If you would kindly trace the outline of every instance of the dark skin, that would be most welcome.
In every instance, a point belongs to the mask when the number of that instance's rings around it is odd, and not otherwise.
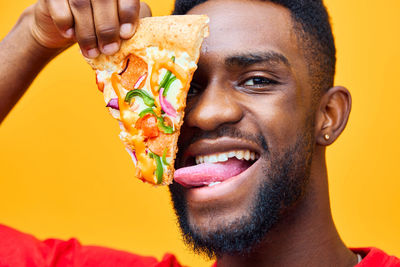
[[[351,106],[351,97],[347,89],[340,87],[334,87],[315,99],[307,66],[308,62],[302,52],[303,47],[296,37],[289,11],[278,5],[256,1],[214,0],[204,3],[193,8],[188,14],[207,14],[210,18],[210,35],[203,44],[198,70],[195,75],[194,81],[196,92],[189,98],[185,129],[182,138],[183,148],[186,157],[223,151],[230,145],[233,149],[240,144],[255,151],[262,150],[248,141],[232,138],[211,138],[201,139],[191,143],[193,133],[214,131],[225,124],[254,135],[263,135],[268,142],[270,152],[277,152],[293,144],[297,139],[299,129],[303,129],[310,115],[315,118],[313,133],[315,140],[311,169],[310,182],[303,198],[293,207],[286,211],[283,218],[267,235],[264,242],[248,256],[224,255],[217,260],[220,266],[354,266],[357,262],[357,258],[342,242],[333,223],[330,209],[325,158],[325,147],[333,142],[340,134],[346,125]],[[252,202],[255,192],[264,176],[261,168],[253,168],[247,178],[224,190],[215,191],[213,195],[206,194],[203,189],[186,189],[186,198],[188,202],[189,221],[204,233],[222,226],[225,221],[233,221],[246,213]],[[262,158],[254,164],[262,166]],[[325,134],[329,135],[329,141],[324,138]]]
[[[218,258],[218,266],[354,266],[358,259],[342,242],[334,225],[330,209],[325,156],[325,147],[335,141],[346,126],[351,107],[351,95],[345,87],[334,87],[315,98],[307,68],[309,63],[302,52],[304,48],[295,34],[289,11],[282,7],[267,2],[231,0],[211,0],[192,9],[189,14],[206,14],[211,18],[210,35],[203,44],[199,64],[194,80],[199,90],[189,98],[181,149],[187,156],[237,148],[248,148],[259,153],[263,149],[253,142],[233,138],[201,139],[191,143],[193,132],[211,132],[226,124],[251,134],[264,136],[268,143],[268,150],[278,153],[295,142],[299,129],[303,129],[309,118],[313,117],[314,152],[312,160],[310,180],[304,195],[299,202],[283,211],[284,216],[249,256],[223,255]],[[96,16],[85,15],[85,6],[75,6],[77,12],[58,14],[54,21],[39,18],[49,18],[49,7],[44,4],[57,1],[40,1],[22,15],[20,21],[9,35],[0,43],[0,58],[4,64],[0,68],[0,100],[0,120],[4,118],[40,70],[52,58],[77,40],[86,56],[92,48],[97,53],[113,54],[104,47],[131,36],[132,32],[119,31],[121,25],[129,21],[135,26],[139,12],[139,1],[132,1],[135,10],[118,21],[117,11],[108,16],[103,22],[115,30],[109,36],[102,34]],[[186,198],[188,202],[189,220],[203,232],[218,228],[224,220],[230,221],[245,214],[253,200],[253,195],[264,176],[259,167],[263,165],[262,158],[254,164],[246,177],[213,194],[205,190],[186,190]],[[98,14],[110,12],[110,8],[106,6],[96,8]],[[71,19],[60,19],[71,15],[74,21],[82,21],[79,25],[71,23]],[[150,11],[142,8],[142,16],[150,15]],[[92,35],[97,36],[92,42],[88,41]],[[30,64],[14,64],[23,61]],[[328,133],[329,140],[323,138]],[[128,5],[128,1],[119,1]]]

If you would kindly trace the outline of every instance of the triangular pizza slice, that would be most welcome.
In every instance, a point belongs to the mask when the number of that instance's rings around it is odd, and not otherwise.
[[[178,16],[153,17],[141,19],[138,25],[135,35],[129,40],[123,41],[119,52],[112,56],[101,55],[95,59],[86,59],[96,72],[96,79],[99,89],[103,92],[105,101],[112,116],[119,121],[121,130],[120,137],[131,155],[136,167],[136,177],[148,183],[166,185],[172,183],[174,170],[174,163],[177,150],[177,143],[184,115],[187,94],[193,74],[197,67],[197,63],[203,38],[208,35],[208,17],[203,15]]]

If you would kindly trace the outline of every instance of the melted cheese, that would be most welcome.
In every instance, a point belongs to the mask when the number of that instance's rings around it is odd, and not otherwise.
[[[124,100],[128,91],[121,85],[121,78],[118,74],[118,69],[113,71],[98,71],[97,76],[101,81],[105,81],[104,98],[107,103],[112,98],[118,98],[119,110],[110,109],[111,114],[121,122],[121,132],[120,137],[130,150],[134,150],[137,160],[136,165],[137,167],[136,172],[138,176],[153,184],[157,184],[157,180],[154,173],[156,169],[156,164],[154,159],[150,158],[146,152],[146,144],[140,130],[135,128],[135,123],[139,118],[138,114],[143,110],[148,108],[140,97],[136,97],[132,98],[131,104],[125,102]],[[181,108],[186,98],[186,93],[181,89],[188,85],[189,74],[196,66],[195,62],[191,61],[186,53],[182,53],[178,56],[171,52],[153,47],[146,50],[146,55],[143,55],[143,59],[148,63],[148,73],[151,74],[147,76],[145,86],[140,90],[144,90],[154,98],[156,107],[154,110],[158,116],[161,116],[161,107],[159,101],[158,87],[168,69],[178,78],[171,84],[166,98],[178,112],[176,118],[170,118],[175,124],[179,122],[183,111]],[[162,163],[164,172],[170,167]],[[168,156],[166,161],[171,162],[174,157]],[[170,59],[175,56],[175,63]]]
[[[118,101],[119,105],[121,121],[124,127],[130,135],[125,138],[134,148],[138,162],[137,163],[142,175],[145,180],[152,183],[156,183],[154,172],[156,168],[154,160],[150,158],[146,155],[146,147],[142,136],[137,135],[139,131],[133,127],[138,119],[138,115],[129,110],[130,105],[125,102],[119,84],[120,78],[118,74],[113,72],[111,79],[112,85],[115,92],[118,97]]]

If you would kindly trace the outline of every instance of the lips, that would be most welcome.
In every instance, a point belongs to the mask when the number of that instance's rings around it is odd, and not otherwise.
[[[214,186],[237,176],[247,170],[255,161],[259,157],[258,148],[255,144],[241,140],[223,137],[222,138],[198,141],[190,145],[186,151],[183,161],[185,167],[177,169],[174,176],[175,181],[187,188],[194,188],[208,186]]]

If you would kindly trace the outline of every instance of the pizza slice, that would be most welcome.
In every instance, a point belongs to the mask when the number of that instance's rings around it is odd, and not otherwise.
[[[112,56],[101,55],[95,59],[86,59],[96,72],[96,79],[99,89],[103,93],[105,101],[112,116],[120,122],[121,131],[120,136],[132,158],[136,167],[134,172],[138,178],[151,184],[164,185],[172,183],[174,172],[174,163],[177,150],[177,143],[183,121],[186,98],[193,74],[197,67],[197,63],[203,38],[208,35],[208,17],[203,15],[153,17],[141,19],[134,36],[129,40],[123,41],[120,51]]]

